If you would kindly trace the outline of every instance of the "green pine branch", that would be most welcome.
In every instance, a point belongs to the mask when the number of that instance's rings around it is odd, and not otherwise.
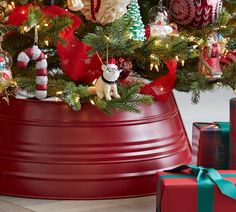
[[[80,97],[78,91],[78,90],[75,84],[71,82],[67,83],[65,87],[61,96],[61,99],[65,102],[75,111],[79,111],[81,108]]]
[[[18,27],[10,25],[6,25],[0,24],[0,36],[2,36],[11,31],[14,31],[18,29]]]
[[[196,104],[199,102],[200,98],[200,93],[203,92],[213,89],[214,87],[215,82],[213,81],[211,81],[201,74],[197,72],[196,67],[197,66],[190,68],[190,66],[187,70],[186,68],[178,71],[176,77],[177,75],[177,79],[175,89],[179,91],[189,92],[192,94],[192,98],[191,99],[192,103]]]
[[[121,97],[120,99],[112,98],[112,100],[108,101],[104,99],[99,99],[96,95],[93,99],[95,103],[96,106],[104,112],[111,115],[114,110],[126,111],[128,112],[137,113],[141,113],[140,104],[149,104],[153,103],[153,99],[151,96],[139,94],[140,84],[128,84],[126,85],[119,85],[118,88],[119,93]]]
[[[223,75],[222,76],[221,82],[222,84],[230,87],[234,90],[236,89],[236,62],[234,62],[229,65],[222,68]]]
[[[108,49],[108,53],[109,57],[121,57],[119,56],[126,57],[130,56],[129,57],[133,55],[136,48],[140,47],[140,42],[138,41],[134,41],[130,40],[129,32],[130,24],[132,23],[125,18],[122,18],[115,21],[115,22],[104,27],[102,26],[97,26],[95,29],[94,33],[89,33],[84,37],[83,41],[87,44],[92,47],[91,51],[88,53],[91,55],[97,53],[104,59],[106,59],[107,55],[107,47]]]

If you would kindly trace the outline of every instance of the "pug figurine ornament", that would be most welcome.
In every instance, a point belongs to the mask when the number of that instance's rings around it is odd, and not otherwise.
[[[100,76],[96,82],[95,86],[95,90],[98,97],[101,99],[105,97],[106,99],[106,100],[110,101],[111,99],[111,97],[120,98],[120,96],[118,93],[117,88],[117,84],[116,84],[119,77],[121,71],[116,64],[116,63],[115,59],[113,59],[106,64],[107,65],[103,64],[101,68],[102,68],[103,72],[102,76]]]

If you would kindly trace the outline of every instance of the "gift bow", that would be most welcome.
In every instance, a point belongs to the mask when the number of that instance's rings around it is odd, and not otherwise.
[[[215,169],[211,168],[205,168],[200,166],[188,165],[186,166],[182,166],[184,169],[189,168],[192,170],[193,175],[197,177],[197,180],[198,184],[202,184],[206,181],[210,180],[220,189],[221,193],[235,200],[236,200],[236,189],[235,185],[231,182],[224,179],[222,177]]]
[[[171,170],[168,170],[168,172],[178,172],[182,170],[189,169],[191,169],[192,173],[191,175],[187,174],[181,174],[163,175],[159,177],[162,178],[192,178],[192,177],[196,178],[198,186],[198,207],[197,211],[200,212],[213,212],[214,210],[214,184],[218,187],[222,194],[234,200],[236,200],[236,189],[235,185],[231,182],[223,179],[221,176],[228,177],[236,177],[236,174],[222,174],[222,176],[213,168],[205,168],[200,166],[188,165],[183,165]],[[158,183],[158,204],[157,211],[159,212],[161,211],[160,202],[160,180]]]

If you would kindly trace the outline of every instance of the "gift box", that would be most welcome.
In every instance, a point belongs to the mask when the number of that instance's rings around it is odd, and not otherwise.
[[[230,122],[231,126],[230,133],[230,169],[236,169],[236,98],[232,98],[230,101]]]
[[[208,167],[212,167],[216,169],[229,169],[229,135],[230,125],[228,122],[224,122],[204,123],[196,122],[193,123],[192,144],[192,164],[200,166]]]
[[[182,172],[163,172],[157,173],[158,178],[157,193],[157,204],[156,211],[159,212],[221,212],[225,211],[230,212],[236,211],[236,190],[235,186],[236,182],[236,170],[223,170],[218,172],[214,169],[208,169],[200,167],[193,167],[193,172],[186,171]]]

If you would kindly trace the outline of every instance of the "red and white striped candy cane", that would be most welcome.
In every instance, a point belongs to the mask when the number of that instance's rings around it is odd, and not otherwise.
[[[43,99],[47,97],[47,86],[48,82],[47,71],[47,61],[44,54],[38,47],[39,46],[34,45],[32,48],[28,48],[20,53],[17,58],[17,65],[18,67],[23,69],[27,67],[30,60],[32,60],[36,61],[36,72],[37,70],[36,79],[36,86],[35,97],[39,99]]]

